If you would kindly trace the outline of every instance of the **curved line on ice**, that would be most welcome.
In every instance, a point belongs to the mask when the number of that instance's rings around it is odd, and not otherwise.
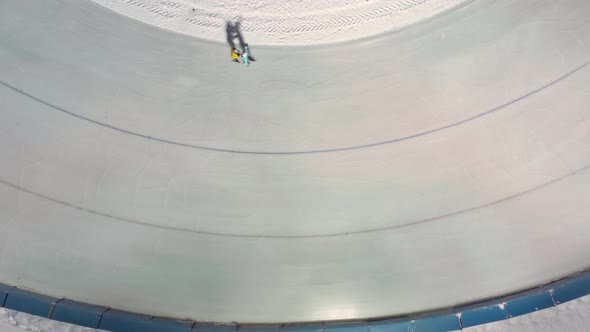
[[[590,164],[566,174],[560,177],[515,194],[488,203],[457,211],[452,212],[438,216],[398,225],[354,231],[335,233],[304,235],[285,235],[271,234],[267,235],[257,234],[244,234],[213,232],[193,230],[181,227],[167,226],[159,225],[117,216],[91,209],[75,205],[22,187],[0,178],[0,183],[20,191],[57,204],[88,213],[105,217],[118,221],[149,227],[160,229],[185,232],[207,236],[242,238],[263,238],[286,239],[300,239],[323,238],[336,237],[379,232],[405,228],[429,223],[443,220],[443,219],[475,211],[484,208],[496,205],[538,190],[567,178],[576,175],[585,171],[590,170]]]
[[[556,79],[524,95],[474,116],[459,121],[451,124],[407,136],[389,140],[361,145],[338,148],[298,151],[255,151],[227,149],[196,145],[174,141],[162,138],[146,135],[110,125],[75,113],[55,105],[36,97],[29,93],[10,84],[0,80],[0,84],[11,90],[58,111],[91,123],[123,133],[142,138],[163,143],[190,148],[210,151],[241,154],[262,155],[295,155],[325,153],[338,152],[368,148],[400,142],[438,132],[454,127],[458,126],[493,113],[508,107],[542,91],[562,81],[583,69],[590,64],[590,60],[586,62]]]

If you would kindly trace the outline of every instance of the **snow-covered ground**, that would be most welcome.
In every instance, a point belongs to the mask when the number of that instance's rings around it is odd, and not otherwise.
[[[526,315],[516,317],[506,320],[464,329],[463,332],[554,332],[558,331],[577,332],[586,332],[590,331],[590,296],[587,296],[547,309],[536,312]]]
[[[357,39],[404,27],[436,15],[464,3],[467,0],[289,0],[123,0],[91,0],[97,3],[120,13],[152,25],[201,38],[216,41],[224,40],[227,22],[241,22],[241,28],[251,39],[251,43],[280,45],[319,44]]]
[[[117,14],[88,0],[0,1],[0,281],[43,293],[147,314],[224,322],[288,322],[377,317],[436,309],[519,291],[590,266],[590,111],[590,2],[586,0],[537,1],[521,0],[474,1],[403,31],[351,43],[303,47],[261,47],[254,42],[257,32],[243,32],[257,61],[250,68],[231,62],[223,30],[217,43],[152,27]]]
[[[0,308],[0,332],[21,332],[25,331],[36,332],[97,332],[102,330],[87,328],[43,318],[24,313],[2,308]]]

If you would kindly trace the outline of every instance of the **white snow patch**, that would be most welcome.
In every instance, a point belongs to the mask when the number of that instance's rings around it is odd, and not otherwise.
[[[21,332],[25,331],[40,332],[93,332],[104,331],[70,324],[44,318],[3,308],[0,308],[0,332]]]
[[[338,42],[366,37],[401,28],[431,17],[465,2],[466,0],[301,0],[293,1],[271,0],[128,0],[91,0],[119,13],[155,26],[209,40],[226,42],[226,21],[241,22],[241,30],[249,42],[259,44],[284,45],[322,44]]]
[[[590,331],[590,296],[586,296],[581,298],[550,308],[539,311],[529,314],[512,318],[507,320],[486,324],[465,329],[462,331],[469,332],[534,332],[553,332],[557,331],[580,332],[585,332]]]

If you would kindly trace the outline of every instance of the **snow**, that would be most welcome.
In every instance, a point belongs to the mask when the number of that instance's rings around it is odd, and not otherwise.
[[[402,28],[442,13],[458,6],[467,0],[301,0],[293,1],[271,0],[103,0],[91,0],[98,4],[135,19],[155,26],[209,40],[216,41],[225,40],[226,21],[242,22],[242,30],[255,44],[288,45],[320,44],[338,42],[362,38]]]
[[[557,331],[580,332],[586,332],[590,331],[589,316],[590,318],[590,296],[587,296],[562,304],[556,307],[550,308],[526,315],[515,317],[508,320],[486,324],[464,329],[465,332],[552,332]]]
[[[0,308],[0,332],[21,332],[25,331],[38,332],[98,332],[104,330],[93,329],[74,325],[56,321],[15,311],[8,309]]]
[[[244,33],[256,60],[249,68],[231,62],[226,41],[211,42],[141,24],[86,0],[0,1],[0,217],[0,281],[45,294],[152,315],[223,322],[292,322],[391,316],[442,308],[526,289],[586,268],[590,259],[590,204],[590,64],[590,2],[585,0],[540,1],[520,0],[476,1],[401,31],[355,42],[311,47],[263,47],[251,41],[266,33]]]

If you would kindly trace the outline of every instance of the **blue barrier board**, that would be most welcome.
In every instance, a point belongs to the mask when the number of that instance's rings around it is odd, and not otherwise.
[[[497,321],[504,320],[508,318],[508,316],[504,310],[497,305],[474,309],[461,312],[461,320],[463,328],[479,325],[485,324]]]
[[[337,323],[327,324],[324,326],[325,332],[368,332],[368,328],[367,324],[363,322],[358,322],[360,323],[343,323],[341,324]]]
[[[6,299],[10,290],[14,288],[15,287],[7,286],[9,285],[0,284],[0,307],[4,307]]]
[[[555,305],[551,296],[548,291],[546,291],[536,294],[529,294],[528,296],[511,300],[506,301],[505,309],[511,317],[515,317],[551,307]]]
[[[409,318],[403,320],[393,320],[381,322],[374,324],[373,323],[369,324],[369,332],[414,332],[414,326]]]
[[[54,306],[60,299],[42,295],[15,288],[9,291],[9,293],[4,304],[6,308],[31,314],[34,315],[49,318]]]
[[[109,310],[102,314],[102,319],[98,328],[114,332],[143,332],[150,327],[151,317],[117,310]]]
[[[236,326],[238,325],[230,324],[221,324],[201,323],[196,323],[192,330],[194,332],[227,332],[236,331],[238,327]]]
[[[461,330],[461,325],[459,319],[455,313],[449,313],[445,315],[435,316],[431,316],[415,317],[413,322],[414,328],[414,332],[441,332]]]
[[[575,279],[568,281],[564,284],[557,287],[553,289],[553,297],[556,304],[563,303],[590,294],[590,275],[585,275],[585,276]]]
[[[106,311],[107,307],[96,306],[69,300],[64,300],[57,304],[54,309],[53,316],[50,318],[60,321],[93,328],[98,328],[101,319],[102,313]]]

